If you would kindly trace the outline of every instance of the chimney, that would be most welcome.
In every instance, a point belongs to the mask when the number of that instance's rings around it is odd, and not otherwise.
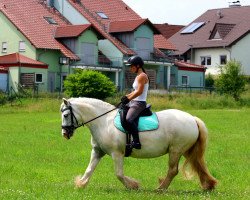
[[[239,0],[237,1],[229,2],[229,6],[230,8],[233,7],[240,7],[241,5]]]

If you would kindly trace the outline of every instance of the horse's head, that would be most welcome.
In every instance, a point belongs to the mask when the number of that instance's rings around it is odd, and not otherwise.
[[[62,120],[62,134],[66,139],[70,139],[72,137],[75,130],[75,129],[79,127],[78,121],[73,111],[73,109],[71,103],[67,100],[63,98],[63,102],[61,106]]]

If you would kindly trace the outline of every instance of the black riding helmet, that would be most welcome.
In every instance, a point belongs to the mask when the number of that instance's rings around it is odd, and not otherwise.
[[[128,59],[126,65],[128,66],[135,65],[133,66],[138,66],[138,64],[141,68],[144,64],[144,63],[141,57],[140,57],[136,55],[137,56],[133,56]]]

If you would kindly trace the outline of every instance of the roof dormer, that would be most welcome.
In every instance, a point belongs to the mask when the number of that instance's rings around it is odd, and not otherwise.
[[[228,24],[216,23],[213,30],[212,31],[210,35],[209,40],[218,40],[222,39],[221,40],[225,38],[233,28],[234,28],[235,24]]]

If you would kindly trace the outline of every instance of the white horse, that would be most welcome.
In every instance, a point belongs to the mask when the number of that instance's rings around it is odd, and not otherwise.
[[[140,139],[142,146],[141,150],[133,149],[131,157],[138,158],[152,158],[161,156],[168,153],[169,155],[169,166],[167,174],[165,178],[159,180],[160,185],[157,189],[167,189],[173,179],[177,175],[179,160],[182,155],[186,158],[185,165],[190,163],[192,170],[198,174],[202,188],[208,190],[214,189],[217,182],[215,178],[208,171],[204,158],[207,136],[207,130],[204,123],[198,118],[179,110],[172,109],[160,111],[156,113],[159,120],[159,127],[157,130],[149,131],[146,133],[139,133]],[[87,169],[82,177],[77,177],[75,183],[77,187],[85,187],[88,183],[97,165],[103,156],[107,154],[111,156],[114,162],[115,168],[115,173],[118,179],[123,183],[126,188],[133,189],[139,189],[139,182],[123,174],[123,164],[126,142],[126,135],[114,126],[114,118],[117,112],[114,106],[100,100],[89,98],[72,98],[68,100],[64,99],[61,106],[62,118],[62,135],[68,139],[73,135],[75,129],[88,122],[86,125],[90,130],[92,137],[91,141],[92,147],[91,158]],[[114,110],[107,114],[101,115],[109,110]],[[94,118],[103,115],[96,119]],[[92,119],[93,121],[87,122]]]

